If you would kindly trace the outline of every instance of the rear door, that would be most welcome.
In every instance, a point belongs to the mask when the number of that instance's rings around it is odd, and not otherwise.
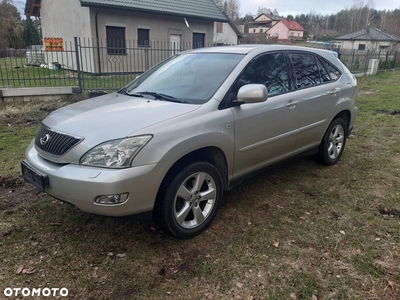
[[[330,74],[325,65],[326,61],[313,53],[303,52],[289,52],[288,55],[293,65],[294,69],[296,102],[298,102],[299,116],[299,129],[298,138],[295,148],[295,153],[299,153],[319,144],[332,117],[339,108],[340,102],[341,86],[337,80],[340,76],[340,72],[335,69],[330,71],[335,73]]]
[[[277,52],[263,54],[257,57],[248,65],[243,73],[239,77],[230,92],[231,99],[235,99],[238,91],[241,87],[247,84],[263,84],[267,87],[269,99],[264,103],[244,104],[239,107],[235,107],[231,108],[235,121],[235,148],[234,177],[238,177],[273,162],[288,156],[292,155],[297,137],[299,114],[297,107],[292,98],[290,79],[287,60],[283,52]]]

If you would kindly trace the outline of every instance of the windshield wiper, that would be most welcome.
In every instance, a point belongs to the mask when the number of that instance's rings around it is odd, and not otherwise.
[[[172,96],[161,93],[145,91],[146,92],[139,92],[135,94],[131,94],[127,93],[128,95],[133,96],[139,97],[143,97],[143,95],[149,95],[153,97],[158,100],[162,100],[174,102],[181,103],[189,103],[186,101],[177,99],[177,98]]]
[[[121,88],[121,89],[117,91],[117,93],[125,95],[128,95],[128,93],[125,87],[123,88]]]

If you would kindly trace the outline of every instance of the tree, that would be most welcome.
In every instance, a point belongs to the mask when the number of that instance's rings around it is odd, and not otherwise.
[[[25,46],[37,45],[41,44],[41,36],[39,31],[35,25],[34,24],[30,17],[28,17],[23,23],[24,26],[22,35]]]
[[[15,30],[19,30],[21,27],[21,16],[18,10],[15,6],[11,0],[2,0],[0,3],[0,48],[6,48],[11,47],[12,38],[16,35],[12,32]]]
[[[238,20],[239,16],[240,2],[239,0],[213,0],[216,5],[223,11],[225,12],[232,21],[234,21]]]

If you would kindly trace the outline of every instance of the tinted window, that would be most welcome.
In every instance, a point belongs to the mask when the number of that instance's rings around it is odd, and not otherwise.
[[[243,86],[247,84],[262,84],[266,86],[268,91],[269,96],[275,95],[286,92],[290,90],[288,75],[285,59],[282,53],[273,53],[260,56],[253,60],[242,75],[238,79],[231,92],[237,96],[238,90]]]
[[[324,64],[327,70],[332,81],[335,81],[339,79],[341,75],[341,72],[336,69],[332,64],[326,61],[324,61]]]
[[[296,86],[298,88],[302,88],[314,85],[321,83],[321,80],[320,76],[318,66],[314,57],[315,56],[311,54],[301,53],[289,53],[292,62],[295,70],[295,75],[297,83]]]
[[[331,81],[331,79],[328,72],[324,66],[321,62],[319,58],[316,57],[316,60],[320,74],[321,79],[322,83]]]

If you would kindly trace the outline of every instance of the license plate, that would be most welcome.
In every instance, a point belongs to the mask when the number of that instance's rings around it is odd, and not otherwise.
[[[44,192],[45,188],[45,187],[49,185],[49,179],[47,175],[40,172],[34,169],[26,163],[23,161],[21,164],[22,175],[25,180],[26,181],[31,183],[41,191]]]

